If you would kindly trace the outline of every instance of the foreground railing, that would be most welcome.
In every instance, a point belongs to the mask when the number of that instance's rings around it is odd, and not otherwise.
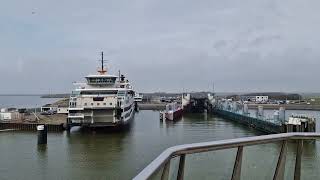
[[[275,180],[280,180],[284,179],[284,175],[287,150],[287,144],[288,140],[297,140],[297,149],[295,165],[294,176],[294,180],[300,180],[301,174],[301,159],[303,147],[303,140],[310,140],[320,138],[320,133],[285,133],[283,134],[277,134],[261,136],[249,137],[234,139],[224,140],[209,142],[190,144],[176,146],[169,148],[162,153],[135,177],[134,180],[143,180],[151,178],[162,169],[161,179],[169,179],[170,162],[172,158],[179,157],[179,163],[177,177],[178,180],[182,180],[184,177],[184,171],[186,155],[191,154],[212,151],[228,149],[234,148],[238,148],[234,165],[231,180],[239,180],[241,175],[241,171],[243,152],[243,147],[248,146],[272,143],[278,142],[282,142],[281,148],[273,178]]]

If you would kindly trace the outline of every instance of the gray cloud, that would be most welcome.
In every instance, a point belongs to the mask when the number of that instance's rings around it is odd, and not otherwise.
[[[99,51],[105,50],[111,71],[116,73],[119,68],[131,79],[137,90],[146,92],[151,91],[207,90],[215,82],[217,91],[318,91],[320,87],[316,82],[316,77],[320,75],[318,68],[320,64],[319,57],[319,48],[320,36],[316,36],[320,29],[318,6],[320,2],[315,0],[311,0],[307,2],[298,0],[285,0],[281,1],[271,0],[246,0],[242,1],[230,0],[223,1],[213,0],[206,0],[198,2],[191,0],[141,0],[133,1],[129,0],[87,1],[44,1],[36,0],[20,2],[16,0],[5,2],[0,7],[0,75],[2,82],[0,93],[14,93],[25,92],[29,93],[56,92],[71,92],[73,81],[79,81],[84,76],[95,71],[98,65]]]

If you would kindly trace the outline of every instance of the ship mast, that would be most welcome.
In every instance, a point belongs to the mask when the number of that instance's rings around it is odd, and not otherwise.
[[[104,55],[102,50],[101,55],[101,69],[97,71],[101,74],[101,75],[106,74],[107,71],[104,69]]]

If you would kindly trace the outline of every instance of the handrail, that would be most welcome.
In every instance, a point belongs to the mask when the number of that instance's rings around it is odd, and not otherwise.
[[[242,148],[245,146],[249,146],[277,142],[281,141],[283,142],[274,179],[282,179],[276,177],[281,177],[281,173],[278,172],[279,168],[284,169],[283,157],[286,153],[286,147],[287,141],[292,139],[299,140],[297,151],[297,157],[295,175],[300,173],[301,167],[301,157],[303,145],[303,140],[308,139],[315,139],[320,138],[320,133],[284,133],[280,134],[276,134],[260,136],[248,137],[215,141],[174,146],[169,148],[163,152],[155,159],[135,177],[132,179],[137,180],[143,180],[151,178],[153,175],[165,165],[169,164],[171,159],[175,157],[180,156],[180,162],[184,162],[185,155],[189,154],[212,151],[225,149],[236,148],[238,147],[237,159],[242,160]],[[239,167],[235,165],[239,164],[236,159],[234,168],[234,172],[239,173],[236,168],[240,168],[241,172],[241,162]],[[179,164],[179,171],[184,171],[180,167],[184,168],[184,165]],[[178,179],[183,179],[183,173],[181,177],[176,178]],[[297,175],[295,179],[300,179],[300,176]],[[231,178],[234,179],[239,179],[237,178]],[[283,178],[283,171],[282,176]]]

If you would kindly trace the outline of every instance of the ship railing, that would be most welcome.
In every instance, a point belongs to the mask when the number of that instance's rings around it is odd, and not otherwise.
[[[259,145],[273,143],[281,143],[281,147],[273,177],[274,180],[280,180],[284,179],[284,175],[286,162],[287,148],[288,141],[294,140],[296,142],[297,146],[294,174],[294,180],[300,180],[301,176],[301,164],[302,158],[303,142],[307,140],[314,140],[320,138],[320,133],[285,133],[281,134],[276,134],[241,138],[216,141],[199,143],[191,144],[180,145],[169,148],[162,153],[155,159],[135,177],[132,179],[137,180],[155,179],[161,174],[161,180],[169,179],[170,162],[174,158],[179,158],[178,165],[178,170],[177,174],[175,178],[178,180],[183,180],[185,172],[186,156],[192,154],[212,151],[234,149],[232,148],[237,148],[237,151],[233,167],[233,171],[232,173],[231,180],[240,180],[241,174],[241,170],[243,155],[243,149],[248,146]]]
[[[69,113],[68,116],[71,117],[84,117],[84,114],[82,113]]]

